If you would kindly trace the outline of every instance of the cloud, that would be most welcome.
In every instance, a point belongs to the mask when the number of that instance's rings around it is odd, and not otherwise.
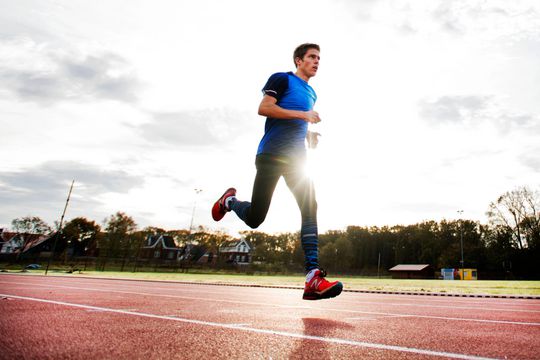
[[[60,202],[67,194],[71,180],[75,180],[78,191],[85,201],[96,204],[95,198],[102,194],[111,192],[120,193],[127,193],[130,189],[142,185],[144,181],[143,177],[134,176],[120,170],[105,170],[75,162],[48,162],[36,167],[15,172],[4,172],[0,174],[0,203],[5,207],[12,204],[21,207],[48,206],[51,202],[56,203]]]
[[[532,169],[535,173],[540,173],[540,154],[540,148],[538,148],[530,152],[522,155],[520,158],[521,163],[526,166]]]
[[[525,1],[523,2],[493,2],[461,0],[463,1],[441,1],[431,12],[431,18],[441,29],[451,33],[460,35],[469,34],[478,34],[482,36],[494,37],[498,37],[502,36],[515,39],[532,38],[537,37],[540,31],[540,23],[538,22],[539,14],[539,10],[534,8],[534,3]]]
[[[483,110],[487,108],[490,98],[486,96],[443,96],[433,101],[425,100],[420,102],[420,116],[432,122],[464,123],[467,119],[475,116]]]
[[[531,133],[540,133],[540,120],[537,115],[517,112],[504,108],[501,104],[497,102],[494,96],[486,96],[472,95],[470,96],[443,96],[433,100],[423,100],[419,102],[419,115],[424,119],[433,124],[448,124],[475,125],[486,123],[486,122],[497,128],[503,134],[516,130],[522,130]]]
[[[74,178],[75,183],[68,213],[68,217],[93,215],[96,219],[104,218],[107,214],[104,209],[106,205],[101,200],[102,196],[113,193],[127,193],[132,189],[142,186],[144,182],[144,177],[131,175],[123,170],[104,169],[75,162],[47,162],[35,167],[16,171],[0,173],[0,226],[8,226],[12,219],[26,215],[38,216],[51,224],[58,219],[64,206],[71,182]]]
[[[222,146],[229,144],[234,144],[235,139],[244,133],[254,129],[255,122],[249,120],[249,116],[239,111],[227,109],[206,109],[208,110],[184,111],[164,113],[151,113],[152,118],[151,122],[141,125],[138,129],[146,140],[150,142],[179,147],[200,147],[217,145]]]
[[[22,101],[28,101],[47,105],[61,101],[85,101],[97,99],[117,100],[123,102],[137,102],[137,92],[142,84],[130,69],[130,64],[122,57],[111,52],[103,52],[90,55],[50,48],[45,45],[38,44],[29,39],[21,39],[13,41],[5,41],[0,44],[0,54],[3,58],[0,62],[0,89],[15,96]]]

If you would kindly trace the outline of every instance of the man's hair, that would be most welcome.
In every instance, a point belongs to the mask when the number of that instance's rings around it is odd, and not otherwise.
[[[303,58],[309,49],[317,49],[315,50],[320,51],[319,45],[312,43],[306,43],[299,45],[295,50],[293,55],[293,59],[295,66],[297,68],[296,59],[297,58],[303,59]]]

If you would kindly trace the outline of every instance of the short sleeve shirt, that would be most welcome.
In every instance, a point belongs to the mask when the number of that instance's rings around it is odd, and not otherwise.
[[[257,154],[268,154],[286,156],[305,156],[305,139],[308,127],[308,123],[303,120],[297,119],[276,119],[268,117],[265,123],[265,133],[259,144]],[[264,95],[268,95],[277,99],[277,105],[285,109],[292,110],[307,111],[312,110],[317,98],[315,91],[308,83],[291,72],[286,73],[282,72],[273,74],[268,80],[262,91]]]

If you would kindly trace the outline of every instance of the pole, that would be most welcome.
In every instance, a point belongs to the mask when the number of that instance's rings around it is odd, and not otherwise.
[[[380,280],[380,261],[381,255],[379,251],[378,256],[378,277]]]
[[[190,236],[192,231],[194,218],[197,202],[197,197],[198,196],[196,196],[192,212],[191,222],[190,225],[189,230]],[[197,195],[201,192],[202,192],[202,189],[194,189]]]
[[[45,273],[45,275],[47,275],[51,260],[51,259],[54,254],[56,248],[58,237],[61,235],[62,231],[62,227],[64,218],[70,198],[72,191],[74,183],[73,179],[71,185],[68,195],[63,212],[61,216],[61,219],[59,224],[59,228],[54,241],[52,250],[49,256],[49,257]]]
[[[463,242],[463,229],[461,215],[463,214],[463,210],[458,210],[458,212],[460,215],[460,238],[461,258],[461,274],[460,279],[463,280],[464,276],[464,261]]]

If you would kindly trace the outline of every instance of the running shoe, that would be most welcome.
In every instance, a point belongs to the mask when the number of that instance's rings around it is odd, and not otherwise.
[[[230,209],[227,207],[225,203],[227,198],[231,197],[236,195],[236,189],[234,188],[230,188],[225,191],[225,192],[214,204],[212,208],[212,216],[215,221],[220,221]]]
[[[303,300],[317,300],[330,298],[338,296],[342,292],[343,288],[343,284],[338,281],[330,282],[325,279],[326,275],[326,271],[322,269],[316,269],[314,274],[310,280],[305,282],[305,288],[303,296]]]

